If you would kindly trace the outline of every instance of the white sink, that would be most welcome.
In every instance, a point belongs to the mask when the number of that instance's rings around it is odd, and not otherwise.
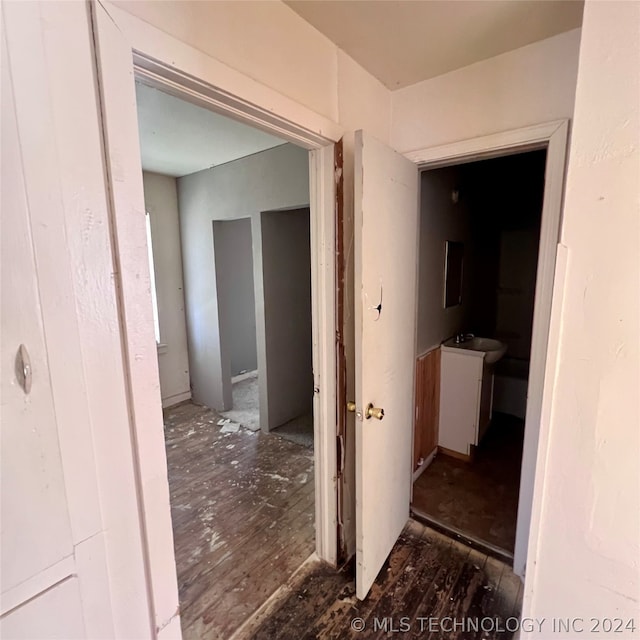
[[[507,350],[507,345],[498,340],[479,337],[474,337],[457,344],[456,345],[454,337],[448,340],[443,344],[444,347],[458,349],[462,349],[467,351],[474,352],[473,355],[477,355],[484,356],[486,364],[494,364],[503,357]]]

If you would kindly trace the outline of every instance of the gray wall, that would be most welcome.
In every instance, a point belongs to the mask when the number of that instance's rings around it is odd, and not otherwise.
[[[225,336],[225,343],[222,349],[223,358],[227,359],[231,377],[257,368],[256,323],[251,224],[251,218],[213,222],[214,255],[220,326],[221,335]]]
[[[451,191],[459,187],[459,170],[455,167],[424,171],[421,176],[421,202],[420,225],[418,320],[418,354],[423,353],[442,342],[446,338],[457,332],[462,331],[469,316],[470,289],[469,285],[471,238],[469,210],[463,198],[455,205],[451,198]],[[445,244],[447,240],[463,242],[465,251],[463,273],[462,305],[443,309],[443,290],[445,255]]]
[[[421,181],[421,214],[419,272],[418,353],[423,353],[457,332],[470,332],[487,337],[495,337],[507,342],[510,357],[529,358],[543,192],[546,151],[536,151],[422,172]],[[446,239],[464,242],[464,261],[462,305],[443,309],[444,247]],[[458,203],[452,203],[451,193],[455,188],[459,193]]]
[[[310,213],[307,209],[279,212],[266,212],[262,214],[262,241],[267,379],[269,401],[268,428],[272,429],[294,418],[311,412],[313,396],[311,301]]]
[[[309,200],[308,151],[286,144],[279,147],[178,179],[178,184],[187,324],[189,348],[192,396],[195,401],[219,410],[232,407],[230,366],[224,371],[221,343],[226,341],[221,335],[217,299],[212,221],[250,218],[252,227],[257,350],[260,391],[260,408],[262,425],[267,424],[268,396],[263,373],[266,369],[266,351],[264,321],[264,303],[262,269],[262,247],[260,213],[264,211],[308,207]]]
[[[500,233],[500,258],[495,330],[494,336],[507,344],[509,357],[526,360],[530,360],[536,279],[540,234],[539,227],[519,230],[505,230]]]
[[[461,179],[471,203],[472,231],[476,256],[473,276],[472,305],[470,330],[477,334],[497,338],[508,344],[508,357],[528,360],[530,356],[536,277],[544,186],[546,151],[541,150],[463,165]]]
[[[189,364],[185,315],[177,188],[175,178],[144,171],[143,177],[145,205],[150,217],[151,230],[154,258],[154,267],[160,331],[160,341],[162,345],[158,350],[158,359],[162,402],[165,407],[189,399],[190,393]]]

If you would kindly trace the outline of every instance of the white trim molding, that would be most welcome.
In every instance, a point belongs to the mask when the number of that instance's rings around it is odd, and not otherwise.
[[[338,560],[337,531],[338,521],[337,466],[337,367],[335,343],[336,339],[335,268],[335,203],[334,144],[311,151],[309,168],[310,176],[311,228],[310,236],[312,261],[311,268],[312,310],[312,346],[314,389],[314,438],[316,553],[324,561],[336,565]]]
[[[558,134],[566,139],[566,133],[568,129],[568,120],[564,119],[522,128],[455,142],[435,147],[408,152],[404,154],[421,168],[433,168],[454,164],[460,164],[515,153],[522,153],[528,151],[547,147],[551,142],[552,138],[557,140]]]
[[[111,4],[106,7],[99,3],[100,8],[117,27],[130,45],[130,54],[133,58],[137,78],[146,83],[190,101],[284,138],[307,149],[312,149],[340,140],[344,130],[336,123],[267,86],[241,73],[218,60],[188,45],[119,8]]]
[[[551,331],[552,299],[560,293],[554,287],[560,232],[569,124],[568,120],[564,119],[410,152],[404,154],[423,170],[459,164],[539,149],[547,149],[542,217],[535,296],[530,371],[528,386],[524,444],[513,569],[516,574],[524,578],[528,555],[533,562],[540,520],[531,518],[537,512],[541,497],[536,487],[542,483],[548,447],[548,433],[544,421],[543,407],[547,405],[552,388],[550,383],[545,384],[545,376],[554,371],[557,352],[554,346],[558,338]]]
[[[164,409],[173,407],[186,401],[191,399],[191,390],[180,393],[167,397],[162,400],[162,408]]]
[[[119,294],[120,315],[132,441],[137,467],[137,484],[141,529],[145,544],[153,638],[180,637],[178,595],[161,408],[157,354],[153,325],[144,221],[144,203],[134,82],[136,78],[172,94],[281,137],[310,151],[312,249],[313,370],[316,390],[314,403],[316,508],[316,547],[318,556],[331,564],[337,563],[335,296],[335,182],[333,169],[334,145],[343,135],[339,125],[123,11],[94,1],[91,5],[96,46],[105,153],[110,203],[110,218]]]

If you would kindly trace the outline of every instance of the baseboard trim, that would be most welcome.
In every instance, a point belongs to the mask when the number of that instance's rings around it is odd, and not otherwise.
[[[170,396],[162,399],[162,408],[164,409],[169,408],[191,399],[191,391],[188,391]]]
[[[258,371],[256,370],[252,370],[254,371],[250,371],[234,376],[231,378],[232,384],[234,384],[250,378],[257,377],[258,375]]]
[[[453,458],[466,462],[471,462],[473,459],[473,454],[471,455],[464,454],[460,452],[445,448],[445,447],[438,446],[438,452]]]
[[[428,467],[433,461],[439,448],[436,447],[424,460],[422,464],[413,472],[413,482],[415,482]]]

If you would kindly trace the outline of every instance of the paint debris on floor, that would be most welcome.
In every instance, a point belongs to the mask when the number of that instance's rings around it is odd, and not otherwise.
[[[235,422],[225,421],[220,430],[221,433],[237,433],[240,428],[240,424]]]
[[[307,448],[272,435],[253,431],[204,407],[186,403],[165,411],[165,435],[183,636],[186,640],[227,639],[279,588],[314,550],[314,480],[313,457]]]
[[[257,373],[232,384],[232,395],[233,409],[220,413],[224,420],[231,423],[237,423],[243,427],[252,431],[260,431],[259,392]],[[314,441],[314,433],[313,414],[309,412],[295,418],[272,430],[271,433],[302,446],[312,448]]]
[[[232,385],[232,397],[233,409],[221,413],[222,416],[240,424],[247,429],[257,432],[260,428],[259,399],[258,377],[257,375],[248,377],[243,380],[237,382]]]

